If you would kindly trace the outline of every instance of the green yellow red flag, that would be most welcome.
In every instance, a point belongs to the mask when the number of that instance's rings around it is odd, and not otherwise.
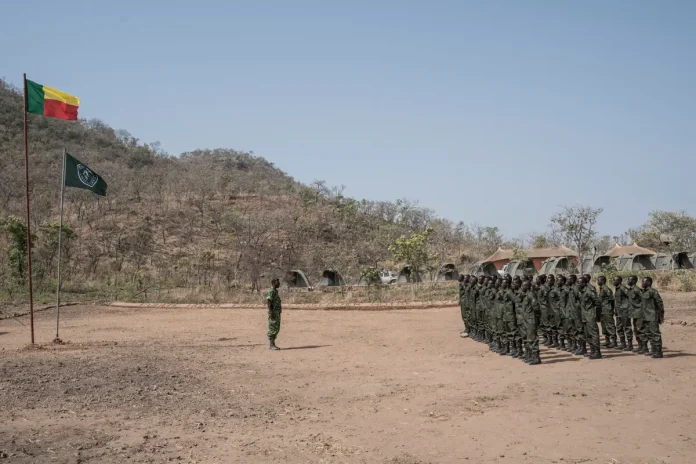
[[[77,120],[80,102],[79,98],[59,90],[28,80],[26,81],[27,87],[27,112],[67,120]]]

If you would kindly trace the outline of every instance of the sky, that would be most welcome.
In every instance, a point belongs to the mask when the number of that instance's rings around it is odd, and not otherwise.
[[[116,129],[125,129],[143,142],[160,141],[164,150],[175,155],[199,148],[234,148],[265,157],[299,181],[325,180],[330,185],[346,185],[346,195],[373,200],[412,199],[453,221],[498,226],[508,238],[547,229],[550,216],[564,205],[580,204],[603,208],[598,231],[614,236],[645,222],[651,209],[696,211],[696,2],[686,0],[654,1],[495,1],[280,0],[56,1],[25,0],[4,3],[0,17],[0,76],[19,86],[23,71],[33,80],[81,97],[80,117],[100,119]]]

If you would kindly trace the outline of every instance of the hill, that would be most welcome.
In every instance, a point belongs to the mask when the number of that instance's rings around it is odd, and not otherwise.
[[[102,175],[110,185],[105,199],[83,190],[66,189],[65,206],[64,282],[66,291],[94,293],[113,298],[133,298],[148,289],[216,292],[239,287],[255,289],[271,275],[282,275],[288,269],[301,268],[314,279],[326,268],[338,268],[350,282],[357,280],[363,267],[393,265],[387,246],[401,235],[432,227],[431,250],[441,262],[459,262],[487,254],[501,241],[494,228],[493,236],[475,237],[467,228],[436,217],[433,212],[409,201],[385,202],[359,201],[343,196],[340,188],[329,188],[323,181],[304,186],[260,156],[228,149],[198,150],[172,157],[161,150],[158,143],[147,144],[98,120],[62,121],[30,114],[31,225],[35,236],[33,259],[37,292],[51,292],[56,280],[58,215],[62,153],[63,147]],[[0,206],[0,219],[5,233],[0,237],[0,290],[4,299],[21,297],[25,292],[24,201],[24,170],[21,93],[0,80]]]

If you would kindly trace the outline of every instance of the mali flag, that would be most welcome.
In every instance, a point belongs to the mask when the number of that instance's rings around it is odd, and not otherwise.
[[[78,120],[78,109],[80,102],[79,98],[56,89],[27,80],[26,82],[27,86],[27,112],[67,120]]]

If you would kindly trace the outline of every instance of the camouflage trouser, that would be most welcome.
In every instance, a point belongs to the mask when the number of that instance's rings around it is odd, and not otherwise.
[[[280,330],[281,322],[281,311],[270,311],[268,317],[268,330],[267,334],[269,340],[275,340]]]
[[[503,321],[503,326],[505,334],[505,340],[512,343],[517,341],[521,339],[516,324],[512,321]]]
[[[572,319],[567,318],[562,315],[559,321],[558,328],[558,333],[561,338],[570,340],[572,337]]]
[[[643,326],[645,329],[646,336],[646,340],[650,342],[651,345],[656,346],[661,346],[662,342],[662,339],[659,324],[657,321],[643,321]]]
[[[545,335],[549,332],[549,309],[547,308],[542,308],[541,311],[541,317],[539,321],[538,328],[539,332]]]
[[[558,335],[560,332],[560,315],[550,310],[548,320],[548,332],[553,335]]]
[[[586,340],[584,328],[581,317],[578,313],[578,315],[573,315],[571,319],[572,319],[572,326],[573,334],[576,340],[581,343],[584,343]]]
[[[537,332],[537,326],[536,319],[533,315],[529,317],[525,317],[525,340],[527,347],[533,355],[539,355],[539,338]]]
[[[601,320],[602,334],[606,337],[616,337],[617,331],[615,323],[613,314],[602,314]]]
[[[593,319],[593,321],[583,323],[584,329],[584,336],[588,344],[592,347],[598,349],[600,348],[600,344],[599,331],[597,323]]]
[[[633,330],[635,335],[635,339],[643,343],[647,341],[646,327],[644,327],[644,320],[641,318],[632,318],[633,326]]]
[[[496,318],[496,337],[501,341],[499,342],[503,343],[506,341],[506,333],[504,323],[502,319],[502,317],[498,318]]]
[[[526,329],[525,322],[524,318],[518,315],[517,318],[517,322],[516,326],[517,328],[518,336],[517,340],[520,340],[526,343],[527,336],[526,335]]]
[[[627,313],[623,313],[621,314],[617,314],[616,321],[616,326],[617,336],[624,337],[628,340],[633,340],[633,332],[631,326],[631,320]]]
[[[461,316],[464,323],[465,329],[467,333],[470,331],[470,325],[471,325],[470,321],[471,313],[468,307],[461,303],[460,304]]]

